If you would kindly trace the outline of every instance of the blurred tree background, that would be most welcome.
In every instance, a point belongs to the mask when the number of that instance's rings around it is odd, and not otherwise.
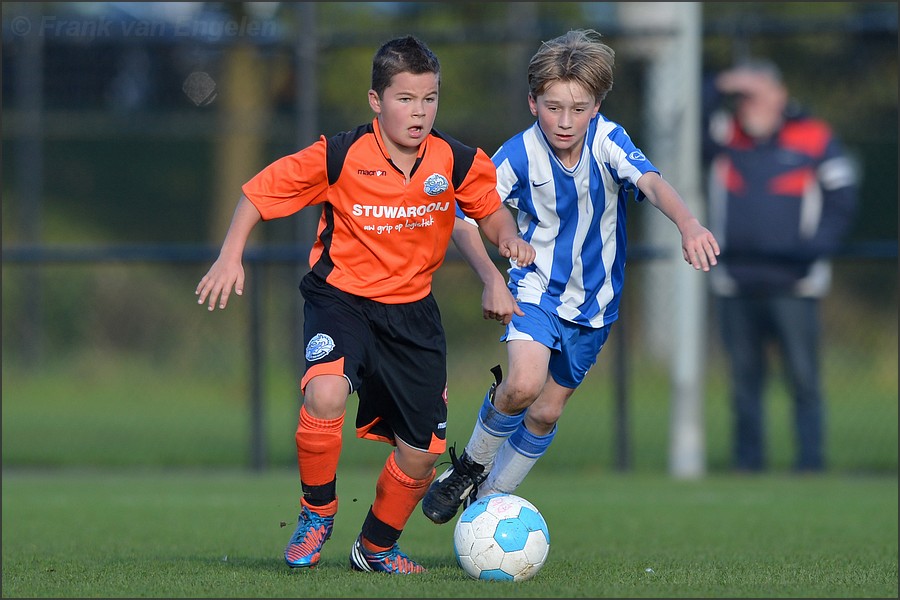
[[[618,5],[647,3],[506,3],[331,2],[313,6],[302,3],[3,3],[4,198],[15,198],[18,182],[13,145],[28,124],[22,80],[33,78],[21,56],[32,42],[42,45],[41,101],[44,159],[41,241],[219,242],[237,187],[220,188],[218,180],[231,177],[214,167],[231,164],[216,153],[232,129],[239,128],[245,147],[252,132],[263,147],[247,147],[240,171],[251,175],[265,164],[314,140],[320,134],[333,134],[371,119],[366,99],[373,51],[389,37],[413,32],[427,41],[442,60],[443,82],[438,127],[491,152],[511,133],[529,125],[524,67],[539,42],[573,27],[596,27],[618,51],[615,88],[602,108],[644,141],[654,134],[641,128],[642,56],[622,46],[627,34],[618,16]],[[833,124],[864,167],[865,196],[875,210],[863,210],[854,239],[896,239],[897,227],[896,133],[897,127],[896,3],[804,2],[752,3],[703,3],[703,69],[710,73],[749,53],[776,59],[798,100]],[[191,73],[206,72],[217,86],[215,100],[198,106],[183,88]],[[301,132],[300,96],[308,85],[315,87],[315,131]],[[23,229],[23,209],[4,202],[5,241],[18,241]],[[300,47],[310,34],[316,37],[315,81],[302,79]],[[29,23],[27,36],[15,32],[16,18]],[[56,228],[54,219],[84,225]],[[224,206],[214,205],[220,193]],[[236,114],[244,121],[227,121]]]
[[[648,119],[648,44],[671,33],[671,24],[654,22],[655,3],[577,2],[328,2],[324,3],[4,2],[2,70],[3,400],[4,461],[39,464],[57,459],[17,450],[21,439],[48,433],[29,422],[23,398],[65,395],[81,406],[99,400],[115,429],[135,415],[117,387],[97,383],[125,377],[137,396],[155,390],[177,406],[207,393],[219,398],[197,402],[203,414],[216,411],[216,400],[243,407],[249,379],[264,378],[272,456],[290,463],[297,395],[294,388],[299,275],[306,267],[292,255],[247,270],[264,306],[253,313],[249,297],[213,317],[195,305],[192,292],[221,243],[242,183],[268,163],[313,141],[371,120],[367,102],[372,54],[384,40],[411,32],[425,40],[441,59],[443,73],[438,128],[491,154],[503,140],[533,122],[526,103],[525,66],[540,42],[575,27],[595,27],[617,51],[616,82],[601,111],[625,126],[639,145],[651,146],[658,134]],[[897,334],[898,78],[897,4],[892,2],[702,2],[702,71],[706,76],[747,55],[770,57],[779,64],[795,98],[833,125],[858,162],[862,176],[862,209],[846,256],[838,265],[835,292],[827,307],[829,359],[842,365],[834,395],[852,394],[862,380],[874,386],[892,424],[861,422],[848,445],[876,436],[889,450],[887,459],[867,459],[867,466],[896,467]],[[505,360],[496,329],[480,320],[478,282],[452,255],[435,282],[448,328],[453,373],[467,373],[460,390],[473,396],[482,394],[489,365]],[[596,377],[607,405],[615,351],[666,381],[666,365],[654,356],[652,344],[633,318],[598,364]],[[317,216],[302,215],[257,227],[255,242],[263,246],[306,248]],[[714,332],[708,330],[712,443],[719,439],[712,461],[726,461],[723,385]],[[651,293],[638,275],[647,263],[638,253],[630,264],[629,303]],[[647,210],[635,209],[628,221],[635,250],[650,242],[642,226]],[[39,248],[110,248],[74,258],[64,252],[39,260],[27,251]],[[233,462],[245,460],[225,440],[207,440]],[[156,386],[189,379],[196,386],[174,392]],[[36,423],[42,411],[76,411],[52,404],[34,409]],[[658,444],[646,451],[658,465],[666,451]],[[667,393],[654,390],[654,406],[666,408]],[[637,387],[629,393],[639,403],[647,392]],[[185,449],[173,442],[168,461]],[[843,462],[853,467],[855,449]]]

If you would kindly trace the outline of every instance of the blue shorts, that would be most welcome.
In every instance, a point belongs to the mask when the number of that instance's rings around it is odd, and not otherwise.
[[[518,303],[524,313],[524,317],[514,314],[500,341],[523,340],[536,341],[550,349],[549,372],[558,385],[574,389],[580,385],[589,370],[596,362],[599,353],[609,336],[611,324],[598,328],[587,327],[567,321],[535,304],[527,303]]]

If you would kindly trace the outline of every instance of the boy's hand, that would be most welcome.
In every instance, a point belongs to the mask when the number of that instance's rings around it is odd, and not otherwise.
[[[225,309],[232,289],[233,288],[236,295],[241,296],[243,292],[244,281],[245,277],[243,268],[239,260],[236,264],[218,259],[200,281],[195,291],[198,298],[198,304],[204,304],[208,298],[208,311],[215,310],[217,302],[220,309]]]
[[[483,318],[486,320],[496,320],[506,326],[510,321],[513,313],[524,317],[524,313],[511,293],[502,278],[498,277],[497,281],[492,281],[485,285],[482,297],[482,302]]]
[[[527,266],[533,263],[536,255],[535,249],[527,242],[520,238],[516,237],[503,240],[498,245],[499,252],[503,257],[514,259],[519,267]]]
[[[711,232],[704,227],[694,218],[682,231],[682,243],[683,259],[697,270],[709,271],[711,267],[717,264],[717,257],[721,252],[717,241]]]

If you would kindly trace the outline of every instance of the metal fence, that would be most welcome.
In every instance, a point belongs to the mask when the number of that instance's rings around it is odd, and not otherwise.
[[[770,52],[786,59],[785,72],[802,79],[799,90],[844,133],[865,172],[865,219],[838,260],[846,270],[835,282],[835,295],[856,309],[848,353],[897,354],[879,335],[886,326],[896,345],[896,157],[896,3],[872,3],[851,10],[848,3],[783,3],[781,14],[771,7],[751,13],[698,3],[492,3],[460,11],[432,3],[328,3],[294,3],[267,14],[251,3],[207,3],[193,16],[173,16],[157,3],[131,3],[131,8],[92,2],[94,13],[56,3],[4,3],[3,22],[3,330],[4,372],[69,352],[83,334],[68,333],[81,310],[108,310],[114,301],[89,294],[96,306],[75,307],[63,299],[81,284],[59,286],[47,270],[74,265],[90,281],[107,265],[151,265],[176,271],[183,284],[215,256],[240,183],[269,161],[311,141],[322,131],[336,131],[371,118],[363,100],[370,57],[377,43],[398,31],[419,33],[439,52],[444,68],[440,127],[489,149],[531,121],[524,105],[524,65],[538,43],[571,27],[592,26],[603,32],[618,52],[617,81],[603,111],[616,116],[673,176],[679,171],[679,153],[690,119],[673,119],[665,102],[676,96],[690,103],[691,85],[700,70],[720,67],[741,54]],[[619,324],[627,333],[615,359],[615,466],[630,467],[629,365],[656,361],[667,336],[667,314],[654,301],[670,296],[666,252],[652,221],[638,212],[631,226],[635,318]],[[298,298],[274,307],[250,290],[247,329],[251,465],[264,467],[265,349],[273,345],[299,356],[296,345]],[[290,286],[302,268],[315,219],[306,217],[269,225],[245,258],[254,270],[295,269]],[[697,325],[698,349],[715,348],[714,326]],[[841,86],[821,82],[811,65],[824,59]],[[861,110],[843,91],[864,89],[875,104]],[[272,318],[294,324],[268,339],[265,324]],[[844,311],[829,312],[828,330],[844,331]],[[108,346],[152,355],[155,351],[113,339]],[[694,49],[681,38],[692,26],[703,45]],[[695,62],[673,59],[672,49],[700,54]],[[347,83],[361,80],[355,100],[347,97]],[[690,79],[675,69],[679,63],[692,65]],[[873,89],[881,73],[888,74],[885,90]],[[871,125],[885,110],[894,121]],[[864,365],[852,377],[873,377]]]

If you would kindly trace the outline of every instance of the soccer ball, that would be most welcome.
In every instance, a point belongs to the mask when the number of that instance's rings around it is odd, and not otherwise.
[[[548,527],[541,513],[531,502],[512,494],[495,494],[478,499],[466,508],[456,523],[454,534],[454,548],[458,564],[471,578],[483,580],[525,581],[536,575],[546,561],[550,546],[550,539]]]

